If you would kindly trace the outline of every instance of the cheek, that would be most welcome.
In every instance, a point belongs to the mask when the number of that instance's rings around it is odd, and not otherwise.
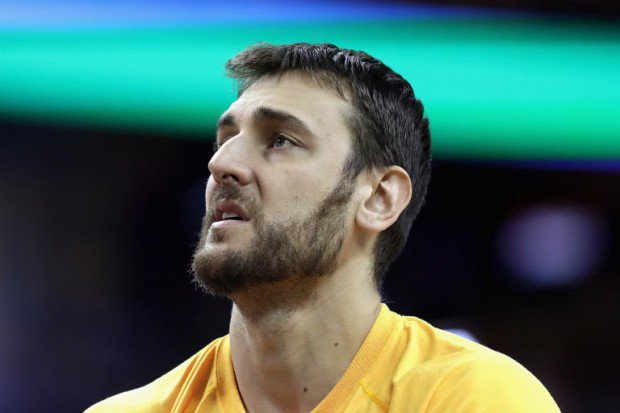
[[[325,175],[317,171],[306,172],[292,171],[288,171],[281,174],[280,179],[273,181],[273,187],[278,189],[270,193],[270,201],[264,203],[265,212],[272,212],[276,215],[292,217],[296,217],[305,216],[318,205],[331,190],[335,184],[335,179],[333,176]],[[269,209],[269,205],[274,206]]]

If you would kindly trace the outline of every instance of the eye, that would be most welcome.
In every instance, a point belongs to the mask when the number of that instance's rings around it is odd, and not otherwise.
[[[235,134],[222,134],[221,137],[218,133],[218,135],[213,143],[213,147],[212,148],[214,153],[218,151],[227,141],[236,136]]]
[[[294,142],[290,139],[285,136],[280,134],[276,134],[272,139],[271,143],[269,147],[274,148],[284,148],[288,146],[295,146]]]

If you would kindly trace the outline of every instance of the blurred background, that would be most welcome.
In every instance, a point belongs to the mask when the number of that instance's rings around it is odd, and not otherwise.
[[[481,0],[433,2],[329,0],[316,2],[231,0],[203,2],[187,0],[27,1],[0,1],[0,412],[81,411],[97,400],[152,381],[228,330],[229,302],[203,295],[191,285],[188,269],[204,209],[204,190],[216,119],[235,98],[234,84],[224,76],[224,62],[251,43],[326,42],[369,52],[406,77],[425,104],[433,136],[434,170],[427,202],[414,226],[406,250],[393,266],[383,293],[392,310],[421,317],[512,356],[540,378],[565,412],[620,412],[618,345],[620,333],[620,7],[616,1]]]

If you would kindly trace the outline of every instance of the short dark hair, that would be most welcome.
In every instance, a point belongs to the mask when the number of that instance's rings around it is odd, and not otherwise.
[[[380,61],[364,52],[338,48],[332,44],[317,44],[299,43],[287,45],[273,45],[262,43],[247,48],[226,63],[227,74],[239,82],[239,96],[261,77],[278,76],[291,71],[300,71],[314,77],[318,81],[334,88],[344,97],[344,91],[348,92],[352,109],[348,122],[355,139],[345,174],[353,178],[364,170],[379,169],[396,164],[407,171],[412,181],[412,201],[394,224],[380,234],[375,247],[373,275],[376,287],[380,288],[384,276],[389,266],[404,248],[412,223],[424,201],[430,176],[431,164],[429,122],[423,115],[423,104],[415,96],[411,84]]]

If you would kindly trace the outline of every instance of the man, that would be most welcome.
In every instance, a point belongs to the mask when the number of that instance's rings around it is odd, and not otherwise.
[[[556,412],[560,411],[545,388],[524,368],[506,356],[433,327],[418,318],[398,316],[381,303],[380,286],[388,266],[403,249],[412,222],[423,202],[430,174],[430,136],[422,105],[407,81],[379,61],[366,54],[328,45],[295,44],[277,47],[263,44],[248,48],[227,63],[228,74],[239,81],[239,97],[218,121],[217,151],[209,163],[210,176],[206,190],[206,212],[193,263],[194,278],[208,292],[227,295],[233,302],[229,335],[216,340],[175,369],[146,386],[110,398],[92,407],[89,412],[380,412]]]

